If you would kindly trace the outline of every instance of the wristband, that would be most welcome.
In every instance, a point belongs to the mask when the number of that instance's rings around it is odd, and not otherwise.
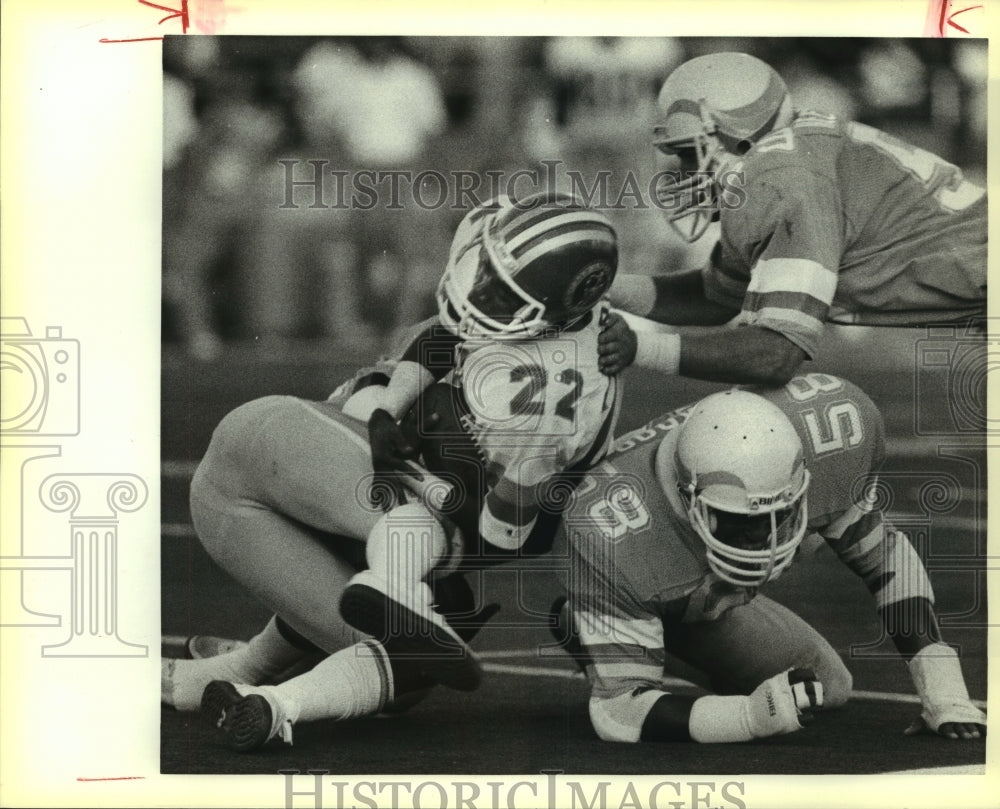
[[[636,315],[645,317],[651,312],[655,305],[657,292],[652,276],[629,274],[623,274],[617,276],[610,289],[608,295],[612,306]]]
[[[489,543],[505,550],[516,550],[522,547],[527,539],[535,523],[534,518],[525,525],[515,525],[498,518],[491,512],[489,506],[485,503],[480,515],[479,527],[481,536]]]
[[[637,344],[634,364],[647,369],[660,371],[674,375],[679,373],[681,349],[681,339],[679,334],[673,333],[638,331],[636,335]]]
[[[749,715],[749,698],[745,696],[722,696],[711,695],[698,698],[692,706],[689,721],[689,732],[692,739],[700,743],[726,743],[751,741],[755,737],[750,728]]]

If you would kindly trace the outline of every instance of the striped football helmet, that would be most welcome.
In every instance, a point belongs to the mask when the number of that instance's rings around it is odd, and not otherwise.
[[[446,269],[436,291],[441,322],[463,338],[519,339],[537,336],[546,330],[564,328],[589,313],[609,289],[617,269],[618,252],[616,231],[606,216],[585,206],[578,198],[569,194],[542,192],[517,201],[501,197],[471,211],[457,228]]]
[[[706,546],[709,566],[716,575],[733,584],[756,587],[776,577],[790,564],[807,528],[807,491],[810,480],[799,435],[786,415],[776,405],[751,392],[734,389],[711,395],[696,404],[680,429],[672,459],[674,468],[659,475],[661,481],[675,479],[692,526]],[[670,462],[665,458],[657,465]]]
[[[761,60],[744,53],[724,52],[697,57],[682,64],[666,79],[659,93],[658,102],[662,123],[654,128],[654,145],[663,153],[676,157],[676,170],[664,172],[657,185],[657,197],[672,227],[687,242],[695,242],[718,215],[721,175],[767,133],[790,124],[793,116],[792,103],[785,83],[773,69]]]

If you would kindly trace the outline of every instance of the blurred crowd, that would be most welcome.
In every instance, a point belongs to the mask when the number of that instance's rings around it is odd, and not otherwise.
[[[344,350],[371,356],[381,351],[396,330],[434,312],[434,288],[446,259],[452,231],[473,201],[484,201],[523,172],[513,191],[522,192],[548,183],[568,188],[574,173],[592,190],[603,174],[622,244],[621,266],[632,273],[696,266],[711,241],[708,236],[692,248],[677,241],[654,205],[643,204],[644,180],[656,171],[656,152],[650,145],[657,90],[669,71],[688,58],[717,50],[742,50],[766,60],[784,76],[797,107],[820,109],[882,128],[959,165],[971,180],[986,185],[986,42],[971,40],[467,37],[169,37],[164,41],[163,339],[182,345],[198,359],[212,359],[227,339],[281,347],[291,340],[325,337]]]

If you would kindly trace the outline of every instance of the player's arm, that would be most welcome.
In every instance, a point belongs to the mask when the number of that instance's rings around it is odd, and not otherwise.
[[[421,393],[435,382],[439,381],[455,368],[456,348],[460,341],[458,337],[437,323],[429,326],[415,337],[403,352],[386,387],[384,404],[382,409],[398,421],[417,400]]]
[[[844,563],[862,579],[874,597],[884,630],[907,663],[923,707],[920,719],[907,732],[917,732],[925,726],[934,732],[950,738],[978,738],[986,733],[986,715],[971,702],[956,652],[943,641],[934,605],[934,594],[925,567],[906,534],[893,528],[885,519],[883,513],[859,502],[822,530],[822,534]]]
[[[633,361],[640,366],[702,379],[735,383],[781,385],[787,383],[803,360],[814,355],[837,287],[837,275],[842,249],[842,213],[838,194],[828,178],[797,165],[776,174],[768,171],[748,182],[747,195],[754,204],[723,212],[720,238],[698,279],[686,272],[677,283],[678,309],[699,296],[719,307],[719,315],[728,308],[735,316],[732,328],[701,335],[682,335],[649,330],[636,334],[619,324],[610,324],[601,338],[600,351],[604,373],[617,373]],[[704,304],[696,304],[688,321],[675,311],[676,324],[699,323],[704,314]],[[657,288],[654,307],[661,313],[668,304],[660,297],[669,287]],[[633,301],[638,301],[641,290],[632,290]]]
[[[708,333],[683,335],[658,331],[633,331],[620,315],[611,314],[599,342],[600,369],[608,375],[617,374],[632,364],[652,370],[706,380],[738,384],[761,384],[778,386],[788,383],[807,356],[806,352],[784,334],[769,328],[751,325],[738,328],[714,330]]]
[[[344,414],[367,423],[373,470],[397,493],[397,500],[403,491],[392,473],[409,472],[408,462],[415,460],[420,450],[420,434],[413,419],[406,425],[400,425],[400,420],[432,384],[447,375],[454,367],[458,338],[435,322],[418,333],[404,350],[386,385],[370,385],[362,388],[345,402],[343,409]]]
[[[614,307],[659,323],[675,325],[720,325],[729,321],[739,313],[739,307],[710,300],[706,295],[702,271],[697,269],[654,276],[618,273],[609,292],[609,300]]]
[[[749,695],[726,696],[708,695],[700,697],[672,694],[664,690],[661,683],[664,657],[662,620],[654,614],[638,617],[587,614],[585,610],[575,615],[592,690],[589,706],[591,725],[602,740],[620,742],[678,742],[723,743],[744,742],[798,730],[811,720],[810,709],[822,706],[822,686],[811,672],[804,670],[782,672],[764,681]]]

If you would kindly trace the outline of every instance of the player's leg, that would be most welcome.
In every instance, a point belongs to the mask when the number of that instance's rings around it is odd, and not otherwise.
[[[340,603],[344,618],[353,626],[383,641],[395,659],[416,659],[434,680],[465,691],[477,687],[481,674],[479,663],[458,632],[433,608],[427,581],[432,572],[458,560],[464,535],[471,531],[478,540],[478,510],[481,469],[475,448],[462,427],[451,385],[439,384],[430,387],[406,417],[417,419],[424,448],[423,459],[429,470],[457,483],[458,499],[445,505],[445,521],[419,503],[407,503],[382,516],[367,537],[366,552],[367,568],[352,579]],[[442,448],[462,445],[468,452],[462,461]],[[467,528],[455,531],[453,520]]]
[[[747,604],[730,610],[719,620],[665,626],[667,652],[706,674],[711,688],[721,694],[749,694],[763,681],[789,668],[811,668],[824,688],[824,708],[841,706],[849,697],[852,686],[851,675],[838,654],[816,630],[793,612],[767,597],[759,595]],[[686,670],[679,675],[688,676]]]
[[[182,709],[196,709],[205,685],[215,678],[253,684],[267,681],[322,649],[325,653],[347,648],[361,637],[341,619],[335,605],[348,578],[356,572],[363,559],[362,542],[326,533],[351,531],[361,537],[378,514],[360,502],[354,491],[369,464],[363,446],[345,433],[343,427],[300,401],[286,397],[266,397],[238,408],[221,422],[191,485],[191,508],[195,527],[205,548],[217,563],[281,618],[274,618],[244,647],[205,660],[164,662],[163,701]],[[307,519],[327,529],[322,531],[305,523]]]
[[[365,425],[341,415],[338,405],[283,396],[268,396],[248,403],[232,411],[220,422],[192,483],[192,506],[199,495],[198,488],[205,482],[212,504],[224,501],[248,502],[281,514],[323,532],[364,540],[381,513],[368,499],[372,470]]]

